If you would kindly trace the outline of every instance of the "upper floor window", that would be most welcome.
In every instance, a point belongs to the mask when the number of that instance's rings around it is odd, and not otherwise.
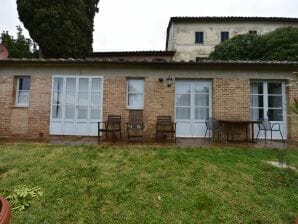
[[[144,79],[128,79],[127,84],[127,107],[130,109],[143,109],[144,107]]]
[[[221,42],[222,42],[229,39],[229,32],[225,31],[224,31],[222,32],[221,33]]]
[[[257,31],[255,30],[249,30],[249,34],[252,34],[256,35],[257,33]]]
[[[16,97],[16,106],[21,106],[28,107],[29,105],[30,86],[31,82],[31,78],[29,76],[25,76],[23,77],[17,77]]]
[[[204,33],[202,32],[195,32],[195,43],[199,44],[203,44],[204,42]]]

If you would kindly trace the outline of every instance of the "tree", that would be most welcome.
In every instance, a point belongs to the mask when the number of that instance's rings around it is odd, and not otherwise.
[[[214,51],[210,54],[209,58],[215,60],[277,60],[284,61],[282,60],[294,61],[298,61],[298,28],[290,27],[286,27],[284,28],[279,28],[269,33],[263,35],[259,35],[249,34],[238,35],[216,46]]]
[[[95,14],[98,10],[97,7],[99,0],[61,0],[57,1],[49,0],[17,0],[17,7],[20,19],[28,30],[31,36],[38,44],[44,57],[48,57],[56,58],[60,57],[65,58],[83,58],[89,55],[92,51],[94,19]]]
[[[17,25],[17,37],[16,39],[7,32],[8,31],[3,31],[1,34],[1,40],[3,44],[7,47],[9,53],[9,57],[12,58],[27,58],[36,57],[38,53],[37,48],[36,50],[36,45],[31,39],[27,38],[25,38],[22,32],[23,31],[21,27]]]

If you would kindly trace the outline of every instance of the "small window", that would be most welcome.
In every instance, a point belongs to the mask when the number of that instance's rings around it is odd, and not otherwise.
[[[249,34],[257,35],[257,31],[255,30],[249,30]]]
[[[144,107],[144,80],[142,79],[128,79],[127,84],[127,107],[131,109],[143,109]]]
[[[195,43],[199,44],[203,44],[204,42],[204,37],[203,32],[196,32],[195,35]]]
[[[196,62],[201,62],[204,61],[202,62],[207,61],[208,58],[206,57],[196,57]]]
[[[229,39],[229,32],[225,31],[223,32],[221,32],[221,42],[222,42]]]
[[[28,107],[29,105],[30,87],[31,79],[30,77],[18,77],[17,80],[16,97],[16,106],[19,106]]]

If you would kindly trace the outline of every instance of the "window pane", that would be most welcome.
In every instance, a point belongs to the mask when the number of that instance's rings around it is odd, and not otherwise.
[[[63,96],[61,92],[53,92],[53,104],[62,104],[63,102],[63,97],[61,96]]]
[[[197,94],[194,96],[195,102],[194,101],[195,105],[196,106],[209,106],[209,95],[207,94]]]
[[[283,121],[283,110],[281,109],[269,109],[267,114],[269,121]]]
[[[83,106],[88,106],[89,104],[89,100],[88,93],[79,93],[78,105]]]
[[[207,120],[207,119],[209,116],[209,108],[207,108],[195,107],[194,111],[195,115],[195,120]]]
[[[128,80],[128,93],[144,93],[144,80]]]
[[[52,118],[57,119],[61,119],[61,109],[62,109],[61,105],[53,105],[52,108]]]
[[[190,119],[190,107],[177,107],[176,110],[176,115],[177,119],[191,120]]]
[[[223,32],[221,32],[221,42],[222,42],[229,39],[229,32],[225,31]]]
[[[67,92],[66,95],[66,104],[70,105],[74,105],[75,103],[75,92]]]
[[[92,92],[101,92],[101,79],[99,78],[92,78]]]
[[[204,39],[203,32],[196,32],[195,35],[195,43],[203,43],[204,41]]]
[[[71,105],[66,105],[65,108],[65,119],[74,119],[75,115],[75,106]]]
[[[131,107],[135,107],[142,108],[143,106],[143,94],[129,94],[128,97],[128,106]]]
[[[100,106],[101,104],[101,93],[92,93],[91,98],[92,107],[93,106]]]
[[[181,95],[176,95],[176,105],[179,106],[190,106],[191,100],[191,95],[189,94],[185,94]]]
[[[204,93],[208,94],[209,92],[209,83],[207,82],[194,82],[194,89],[195,93]]]
[[[88,119],[88,107],[78,107],[78,119]]]
[[[264,117],[264,110],[262,109],[257,108],[253,108],[251,111],[251,116],[252,120],[257,121],[259,119],[263,119]]]
[[[268,83],[268,94],[280,94],[281,96],[282,92],[282,84],[280,83]]]
[[[28,105],[29,103],[29,91],[19,91],[18,94],[18,100],[17,104],[24,105]]]
[[[251,96],[252,104],[251,106],[254,107],[263,107],[263,95],[253,95]]]
[[[251,85],[251,93],[254,94],[263,94],[263,83],[261,82],[252,82]]]
[[[19,80],[19,90],[30,90],[30,77],[20,77]]]
[[[99,120],[100,118],[100,114],[101,112],[100,107],[91,107],[91,119],[94,119]]]
[[[87,78],[80,78],[79,81],[79,91],[82,92],[88,92],[89,88],[89,79]]]
[[[76,79],[74,78],[67,78],[66,81],[66,91],[75,92],[76,90]]]
[[[278,108],[282,108],[283,104],[282,106],[282,96],[268,96],[268,107]]]
[[[57,77],[55,78],[54,79],[54,91],[62,91],[63,89],[63,78],[59,78]]]
[[[180,81],[176,82],[176,93],[179,94],[187,94],[188,92],[188,95],[191,91],[191,82],[187,82]]]

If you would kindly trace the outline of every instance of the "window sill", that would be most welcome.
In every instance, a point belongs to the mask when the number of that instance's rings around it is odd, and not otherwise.
[[[144,107],[127,107],[127,110],[144,110]]]
[[[29,105],[15,105],[13,106],[11,107],[13,108],[29,108]]]

